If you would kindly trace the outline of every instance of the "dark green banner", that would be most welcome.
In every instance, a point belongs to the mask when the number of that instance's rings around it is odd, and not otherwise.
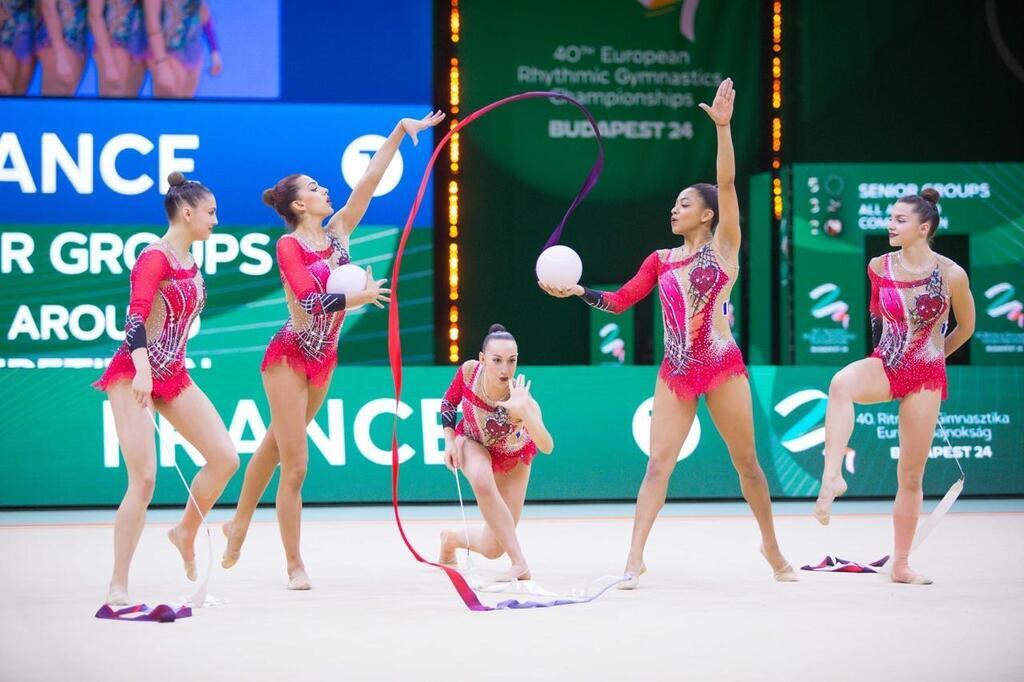
[[[5,294],[0,304],[0,367],[51,369],[99,366],[108,360],[124,337],[123,328],[129,294],[128,275],[142,247],[158,238],[165,228],[154,226],[147,228],[119,226],[9,225],[0,234],[0,278]],[[271,337],[288,317],[280,277],[274,262],[275,243],[283,228],[219,227],[208,241],[195,243],[193,253],[207,283],[207,305],[189,343],[189,359],[204,368],[213,367],[224,357],[240,354],[258,364]],[[433,362],[432,230],[422,229],[411,232],[402,282],[403,348],[410,363]],[[386,316],[370,306],[347,314],[341,335],[340,360],[348,364],[385,364]],[[400,230],[390,227],[361,227],[351,238],[351,251],[355,264],[372,267],[378,277],[388,277]]]
[[[940,224],[934,243],[935,250],[956,260],[968,271],[977,309],[977,329],[970,343],[970,363],[976,365],[1024,365],[1024,268],[1024,247],[1020,226],[1024,221],[1024,164],[797,164],[792,167],[795,362],[799,364],[844,364],[869,353],[866,265],[870,257],[892,250],[887,241],[888,216],[892,205],[904,194],[917,194],[928,186],[940,190]]]
[[[21,406],[19,419],[4,419],[0,428],[0,506],[116,505],[124,491],[126,476],[105,396],[89,387],[99,370],[58,368],[29,370],[0,369],[0,408],[8,415]],[[535,459],[529,494],[531,500],[633,500],[646,468],[655,367],[524,367],[556,443],[554,454]],[[959,458],[967,472],[966,495],[1019,494],[1024,492],[1024,395],[1024,368],[955,368],[950,368],[950,396],[941,413],[950,444],[937,431],[924,487],[928,495],[942,494],[958,473],[952,458]],[[303,495],[307,502],[384,502],[390,498],[390,436],[395,410],[390,373],[385,369],[342,366],[336,374],[326,403],[308,429],[310,464]],[[823,427],[828,383],[836,367],[751,367],[758,454],[775,497],[815,496],[822,465]],[[408,501],[455,500],[454,480],[443,464],[443,434],[439,421],[440,399],[456,369],[444,367],[411,367],[405,373],[403,399],[397,410],[402,461],[401,495]],[[218,409],[245,464],[265,431],[269,416],[260,382],[258,357],[228,353],[208,368],[194,368],[192,376]],[[852,496],[891,496],[896,488],[897,443],[896,403],[858,408],[856,425],[844,471]],[[741,492],[726,449],[702,404],[668,491],[672,498],[738,498]],[[156,504],[183,504],[186,495],[172,468],[175,459],[190,477],[203,459],[183,443],[169,424],[160,419]],[[243,476],[239,472],[230,483],[221,502],[232,503],[237,497]]]
[[[669,226],[669,212],[680,190],[697,182],[715,182],[716,127],[697,104],[712,101],[718,85],[728,75],[737,83],[737,106],[732,125],[739,177],[745,180],[757,155],[760,128],[761,3],[749,0],[720,3],[661,3],[653,10],[636,1],[611,2],[526,0],[519,2],[462,2],[458,55],[463,114],[512,94],[532,90],[556,91],[574,97],[594,113],[604,139],[606,160],[601,180],[567,225],[562,241],[582,255],[584,283],[627,281],[650,252],[679,244]],[[587,308],[548,298],[536,288],[531,266],[589,170],[597,151],[591,127],[575,108],[562,101],[533,100],[502,108],[472,123],[461,135],[460,191],[460,281],[470,283],[460,294],[464,338],[478,339],[493,321],[505,324],[525,346],[547,344],[547,363],[586,364],[588,347],[582,343],[550,344],[550,339],[582,339],[575,330],[587,328]],[[637,317],[638,348],[650,348],[649,302]]]
[[[635,364],[634,322],[635,310],[631,309],[617,315],[591,308],[589,333],[590,343],[590,364],[618,366]],[[622,284],[597,284],[593,287],[603,290],[614,291],[620,288]]]

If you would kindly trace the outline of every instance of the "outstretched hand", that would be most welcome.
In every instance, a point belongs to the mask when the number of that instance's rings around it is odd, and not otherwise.
[[[377,307],[383,309],[386,303],[390,302],[391,289],[382,286],[388,280],[384,279],[375,279],[373,275],[371,266],[367,266],[366,271],[366,292],[368,296],[368,301]]]
[[[569,287],[557,287],[546,284],[544,282],[538,281],[538,286],[549,295],[559,298],[564,298],[574,296],[579,296],[583,295],[584,291],[582,286],[578,284],[573,285]]]
[[[530,393],[530,389],[532,382],[527,380],[525,376],[521,374],[512,379],[510,383],[510,394],[508,399],[496,402],[496,406],[504,407],[508,412],[510,417],[517,421],[522,419],[524,414],[532,408],[533,400]]]
[[[433,127],[440,123],[445,118],[445,114],[439,110],[429,114],[422,119],[402,118],[400,124],[405,132],[411,137],[414,145],[418,145],[418,133],[428,128]]]
[[[724,126],[729,125],[733,112],[733,106],[736,92],[733,85],[731,78],[727,78],[721,82],[711,107],[704,103],[699,104],[700,108],[704,110],[715,123],[718,126]]]

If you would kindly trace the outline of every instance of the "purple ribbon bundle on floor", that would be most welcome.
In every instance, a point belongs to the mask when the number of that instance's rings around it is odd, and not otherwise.
[[[193,614],[191,608],[184,606],[177,608],[164,604],[151,608],[144,604],[138,604],[115,610],[109,604],[104,604],[95,614],[96,618],[113,620],[168,623],[181,618],[189,617]]]
[[[883,568],[891,556],[887,555],[880,559],[868,564],[864,564],[842,559],[838,557],[826,556],[817,566],[806,565],[802,566],[801,570],[821,572],[860,573],[878,573],[877,569]]]

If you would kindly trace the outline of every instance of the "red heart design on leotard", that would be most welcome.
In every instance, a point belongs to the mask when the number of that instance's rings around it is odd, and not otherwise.
[[[484,429],[487,434],[496,440],[499,440],[507,436],[513,429],[514,425],[510,423],[501,423],[494,419],[486,419],[486,421]]]
[[[924,320],[930,320],[934,318],[942,312],[944,306],[944,302],[941,296],[925,294],[921,294],[916,297],[915,304],[915,312],[918,317]]]
[[[713,265],[708,265],[701,267],[697,267],[692,270],[689,277],[691,285],[702,296],[708,293],[712,288],[716,282],[718,277],[718,269]]]

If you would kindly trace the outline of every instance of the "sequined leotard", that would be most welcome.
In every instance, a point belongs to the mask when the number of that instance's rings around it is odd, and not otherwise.
[[[441,422],[444,427],[454,429],[458,435],[463,435],[483,445],[489,451],[493,471],[505,473],[510,471],[521,462],[528,467],[537,451],[536,445],[523,425],[513,423],[504,407],[498,406],[481,395],[483,377],[480,362],[468,361],[459,367],[442,401],[441,408]],[[464,418],[457,423],[457,412],[461,403]]]
[[[941,258],[928,276],[914,280],[902,281],[894,275],[894,254],[890,253],[874,260],[867,270],[871,284],[870,312],[876,347],[871,356],[882,360],[893,398],[900,398],[920,390],[941,390],[943,399],[947,398],[944,340],[950,306],[947,271],[952,262]]]
[[[289,319],[270,341],[261,366],[261,372],[276,363],[284,361],[297,372],[304,374],[313,385],[322,386],[326,383],[337,363],[337,343],[345,312],[345,295],[326,293],[326,284],[332,270],[350,261],[349,253],[336,235],[328,233],[329,244],[326,248],[317,252],[295,235],[284,235],[278,241],[276,249],[277,259],[289,311]]]
[[[589,304],[599,309],[619,314],[648,295],[657,283],[663,311],[665,353],[659,375],[680,399],[689,400],[706,393],[735,375],[748,375],[740,350],[732,337],[728,319],[728,299],[738,272],[738,266],[727,262],[715,249],[712,241],[684,258],[681,247],[653,252],[644,262],[636,275],[617,292],[603,292],[585,288],[583,298]]]
[[[153,398],[170,402],[191,384],[185,365],[186,347],[190,327],[204,307],[206,296],[204,280],[195,263],[186,268],[181,266],[175,257],[161,241],[144,249],[132,269],[129,307],[125,328],[126,339],[115,353],[108,367],[94,386],[104,391],[119,381],[134,379],[135,369],[131,356],[133,350],[146,347],[152,372]]]

